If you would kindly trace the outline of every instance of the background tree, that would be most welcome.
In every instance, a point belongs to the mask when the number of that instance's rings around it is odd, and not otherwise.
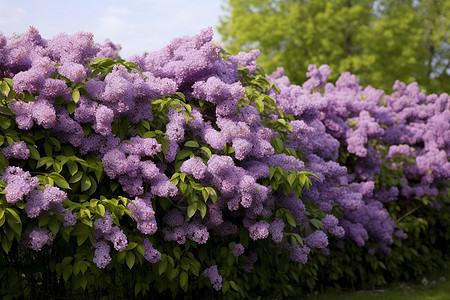
[[[225,8],[226,14],[221,18],[218,30],[228,51],[234,52],[259,48],[262,53],[259,62],[269,74],[279,66],[283,66],[293,83],[301,83],[306,79],[305,73],[309,64],[328,64],[332,69],[331,79],[335,80],[342,71],[349,71],[357,75],[363,85],[369,84],[389,92],[396,79],[406,82],[418,81],[420,86],[428,92],[450,92],[450,0],[333,0],[274,0],[229,0]]]

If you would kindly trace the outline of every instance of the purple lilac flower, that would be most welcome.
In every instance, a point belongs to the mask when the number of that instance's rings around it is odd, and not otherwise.
[[[311,248],[317,248],[321,249],[327,247],[328,245],[328,239],[325,233],[321,230],[317,230],[309,235],[308,236],[305,240],[307,245]]]
[[[2,149],[2,154],[8,159],[14,158],[17,159],[28,159],[28,158],[30,154],[30,150],[26,147],[26,143],[23,141],[19,141],[21,142],[15,142],[11,145],[9,145]]]
[[[202,160],[196,157],[192,157],[185,161],[184,161],[180,168],[180,171],[184,173],[192,175],[197,179],[202,179],[206,176],[207,168],[205,164],[204,164]]]
[[[22,244],[27,248],[33,249],[35,251],[40,251],[44,245],[51,245],[54,239],[52,233],[50,232],[45,228],[42,228],[36,227],[28,231],[24,232]]]
[[[161,260],[161,254],[158,250],[154,249],[152,244],[147,237],[144,241],[143,248],[144,246],[144,258],[151,263],[155,263]]]
[[[110,263],[112,259],[110,255],[110,246],[106,243],[107,242],[103,240],[97,242],[93,245],[95,249],[94,254],[93,262],[97,265],[98,268],[104,268]]]
[[[308,246],[300,247],[300,245],[296,245],[296,247],[290,250],[290,259],[293,261],[298,262],[304,264],[306,264],[308,259],[308,255],[310,251],[310,249]],[[290,247],[289,243],[287,247]]]
[[[211,283],[216,291],[219,291],[222,287],[222,276],[220,275],[219,274],[218,270],[217,265],[215,265],[205,269],[203,273],[206,278],[208,278]]]
[[[269,228],[270,224],[265,221],[260,221],[254,224],[249,227],[249,237],[254,240],[267,238],[269,234]]]
[[[270,224],[269,231],[272,236],[272,240],[276,243],[280,243],[284,237],[283,230],[285,226],[285,225],[284,221],[280,218],[277,218]]]
[[[232,251],[231,252],[233,255],[237,257],[243,254],[245,250],[245,249],[242,244],[238,243],[237,245],[236,243]]]
[[[157,231],[157,225],[155,217],[155,213],[153,209],[151,200],[145,197],[141,198],[136,197],[132,202],[128,204],[128,208],[129,208],[133,217],[137,223],[137,227],[142,233],[151,235]]]
[[[24,171],[19,167],[8,166],[5,170],[1,179],[7,183],[7,185],[4,190],[6,193],[6,202],[13,204],[23,199],[23,197],[32,191],[38,185],[39,181],[37,177],[32,177],[28,171]]]

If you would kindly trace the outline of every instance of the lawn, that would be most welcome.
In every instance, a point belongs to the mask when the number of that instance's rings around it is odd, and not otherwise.
[[[305,300],[326,300],[330,299],[337,300],[359,300],[372,299],[395,300],[450,300],[450,272],[446,271],[428,278],[421,283],[413,284],[408,284],[404,283],[396,284],[384,289],[349,292],[333,293],[312,295]]]

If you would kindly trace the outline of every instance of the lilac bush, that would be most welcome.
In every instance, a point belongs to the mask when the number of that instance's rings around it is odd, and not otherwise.
[[[74,289],[101,285],[94,275],[135,270],[134,293],[143,295],[151,288],[160,292],[182,290],[186,292],[193,281],[204,285],[212,284],[215,290],[241,290],[235,282],[238,272],[252,272],[263,250],[305,265],[315,249],[329,255],[328,246],[334,242],[351,241],[362,247],[368,244],[388,254],[394,238],[406,238],[406,234],[384,207],[388,201],[406,202],[414,197],[425,204],[446,192],[450,175],[450,102],[447,94],[426,96],[413,84],[395,83],[396,92],[389,96],[369,86],[363,89],[353,75],[344,72],[334,85],[325,81],[332,70],[327,66],[309,66],[308,79],[302,86],[292,85],[281,69],[267,77],[256,63],[259,51],[229,55],[214,41],[211,27],[194,36],[178,38],[159,51],[120,59],[117,46],[108,41],[96,45],[90,33],[60,34],[49,40],[42,38],[32,26],[25,34],[8,38],[0,34],[0,68],[2,105],[0,110],[2,191],[0,221],[5,230],[1,237],[5,258],[13,251],[36,251],[55,254],[62,243],[72,246],[70,251],[53,258],[58,279],[72,280]]]

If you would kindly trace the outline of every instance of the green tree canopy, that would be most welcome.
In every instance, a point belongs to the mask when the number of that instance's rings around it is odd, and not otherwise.
[[[305,79],[305,73],[309,64],[328,64],[332,69],[331,80],[335,80],[341,72],[349,71],[357,75],[363,85],[369,85],[390,91],[396,79],[409,83],[417,80],[420,87],[429,92],[450,92],[450,0],[271,0],[228,0],[226,8],[227,14],[221,18],[218,30],[222,36],[226,49],[233,53],[238,51],[259,48],[262,52],[259,62],[269,74],[282,65],[293,83],[302,83]]]

